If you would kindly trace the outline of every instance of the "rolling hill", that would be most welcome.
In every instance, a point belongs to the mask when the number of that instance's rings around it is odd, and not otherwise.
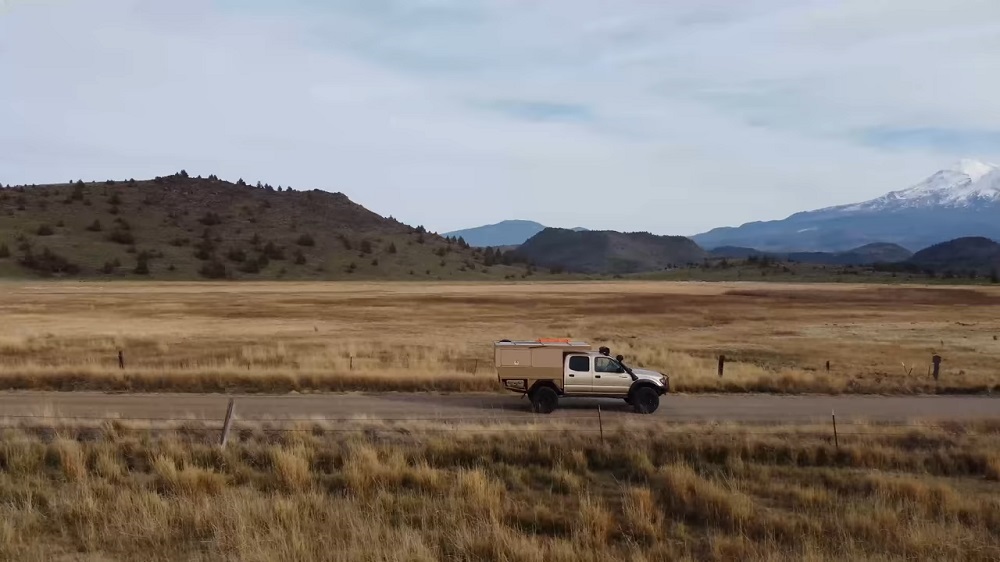
[[[445,236],[462,239],[470,245],[476,247],[516,247],[546,228],[546,226],[533,221],[523,220],[507,220],[498,223],[445,233]],[[571,230],[581,231],[586,229],[580,228],[575,228]]]
[[[512,278],[528,274],[524,265],[505,265],[499,255],[380,216],[351,201],[346,195],[318,190],[301,191],[208,178],[193,178],[183,172],[146,181],[132,180],[11,187],[0,190],[0,277],[60,276],[67,277],[186,279],[224,278],[235,279],[475,279]]]
[[[711,257],[744,259],[754,256],[767,256],[782,261],[826,265],[868,265],[878,263],[892,263],[904,261],[912,256],[912,252],[895,244],[873,243],[843,252],[765,252],[752,248],[725,246],[713,249],[710,253]]]
[[[611,231],[576,231],[568,229],[547,228],[520,245],[514,254],[537,265],[570,272],[620,274],[654,271],[701,262],[709,255],[689,239],[681,236],[659,236],[648,233],[623,233]]]
[[[982,237],[967,237],[953,240],[932,246],[918,252],[903,263],[911,268],[932,271],[940,274],[965,276],[971,273],[982,276],[989,275],[996,275],[1000,267],[1000,244],[990,239]]]
[[[738,227],[719,228],[691,237],[706,249],[727,246],[747,247],[774,252],[810,251],[840,252],[870,243],[892,243],[912,251],[957,238],[981,236],[1000,239],[1000,169],[995,165],[964,159],[951,168],[940,171],[908,189],[893,192],[869,201],[794,214],[782,220],[748,223]]]

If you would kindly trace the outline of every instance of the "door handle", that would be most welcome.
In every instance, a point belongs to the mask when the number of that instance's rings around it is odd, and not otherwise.
[[[595,378],[599,378],[598,379],[602,377],[599,375],[595,375],[594,379]]]
[[[576,375],[572,374],[567,375],[570,377],[576,377],[574,376]]]

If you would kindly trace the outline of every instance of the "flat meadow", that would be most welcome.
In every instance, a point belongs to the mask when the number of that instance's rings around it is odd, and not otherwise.
[[[1000,290],[988,287],[941,287],[829,284],[622,282],[530,283],[308,282],[229,283],[59,282],[5,282],[0,287],[0,387],[7,389],[266,392],[366,390],[377,391],[497,391],[491,342],[505,338],[571,337],[609,346],[633,365],[654,368],[669,374],[673,390],[683,392],[882,393],[988,393],[1000,388]],[[939,380],[931,378],[931,359],[936,353],[943,358]],[[717,375],[718,355],[727,357],[724,376]],[[118,351],[123,352],[124,370],[119,366]]]

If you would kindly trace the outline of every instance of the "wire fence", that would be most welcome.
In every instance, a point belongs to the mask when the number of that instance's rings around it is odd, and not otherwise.
[[[967,421],[941,422],[918,421],[837,419],[835,413],[810,419],[783,420],[779,418],[748,421],[700,419],[666,413],[624,420],[620,417],[604,418],[601,409],[560,412],[556,415],[540,415],[514,409],[494,410],[493,415],[349,416],[236,416],[236,399],[231,399],[227,410],[218,416],[166,416],[72,415],[33,413],[0,414],[0,429],[50,430],[59,428],[89,430],[105,427],[119,433],[195,433],[201,435],[218,435],[220,444],[224,445],[232,432],[242,436],[251,436],[255,433],[328,435],[337,434],[402,434],[412,436],[422,434],[558,434],[599,435],[602,441],[628,433],[653,432],[659,435],[685,435],[697,430],[701,436],[735,439],[752,436],[821,437],[840,447],[840,437],[865,436],[897,437],[913,435],[930,430],[958,435],[984,431],[1000,434],[1000,416],[992,420],[980,420],[972,425]]]

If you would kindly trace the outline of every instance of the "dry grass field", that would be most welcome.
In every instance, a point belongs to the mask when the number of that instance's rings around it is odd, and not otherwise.
[[[304,426],[295,431],[271,432],[245,427],[225,449],[214,444],[217,432],[188,428],[157,434],[115,423],[95,428],[6,429],[0,441],[0,559],[24,561],[184,560],[417,561],[795,560],[997,560],[1000,555],[1000,427],[995,423],[894,428],[861,425],[842,435],[839,447],[832,444],[827,427],[650,425],[610,433],[604,446],[596,435],[568,427],[424,427],[352,432]]]
[[[342,390],[385,390],[496,391],[491,342],[501,338],[574,337],[609,346],[634,364],[668,372],[674,390],[683,392],[988,393],[1000,388],[1000,289],[899,286],[670,283],[662,282],[486,284],[396,283],[190,283],[6,282],[0,285],[0,388],[271,392]],[[940,382],[929,377],[930,359],[936,352],[944,358]],[[724,378],[716,376],[717,355],[729,358]],[[126,369],[118,369],[117,350],[124,351]]]

